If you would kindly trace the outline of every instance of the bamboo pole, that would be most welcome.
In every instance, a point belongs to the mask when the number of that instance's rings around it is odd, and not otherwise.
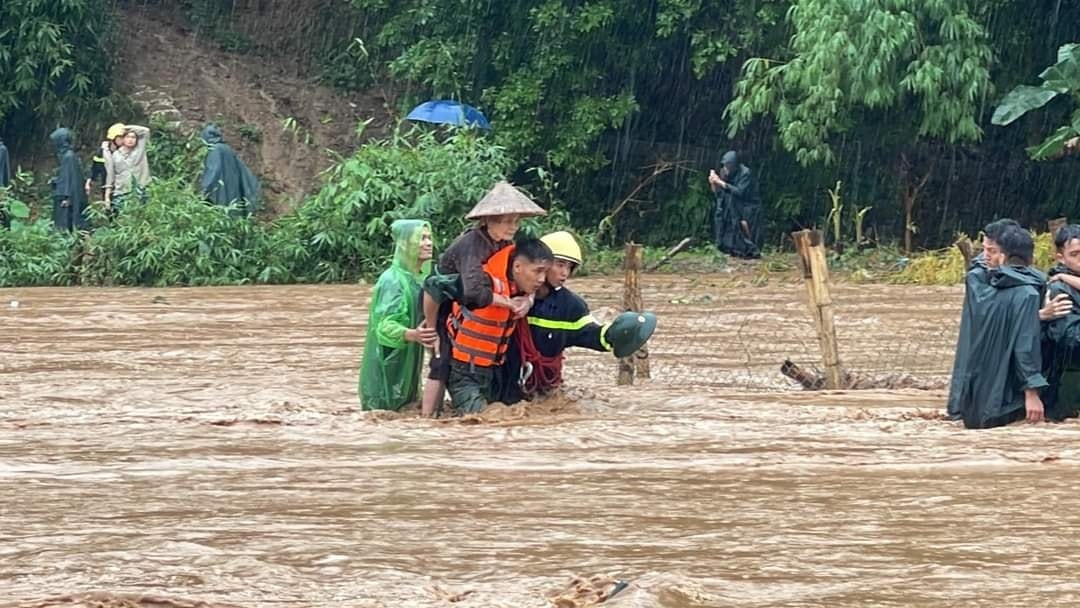
[[[1052,236],[1056,233],[1058,229],[1068,224],[1068,220],[1067,217],[1060,217],[1048,221],[1048,227],[1049,231]]]
[[[624,282],[623,305],[624,310],[642,312],[643,302],[639,282],[640,275],[644,267],[643,246],[635,243],[628,243],[625,248],[624,261],[625,278]],[[632,385],[636,376],[643,378],[650,378],[650,371],[647,348],[644,347],[637,352],[627,357],[619,359],[617,384],[622,385]]]
[[[688,237],[666,252],[659,260],[652,264],[646,269],[648,272],[652,272],[656,270],[675,256],[689,247],[692,241],[692,238]]]
[[[822,233],[818,231],[803,230],[792,234],[800,260],[809,298],[809,308],[815,323],[824,364],[826,387],[832,389],[841,388],[843,384],[843,374],[839,357],[831,295],[829,285],[829,276]]]

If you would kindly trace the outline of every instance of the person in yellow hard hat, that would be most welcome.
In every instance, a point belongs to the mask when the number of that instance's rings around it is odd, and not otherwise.
[[[506,360],[496,378],[497,388],[494,393],[501,402],[508,404],[551,391],[561,385],[563,353],[567,347],[576,346],[602,352],[612,352],[618,357],[629,356],[642,347],[655,330],[656,318],[652,313],[624,312],[610,323],[601,326],[592,316],[585,300],[564,285],[583,262],[582,250],[578,242],[568,231],[558,231],[540,238],[552,251],[555,261],[547,273],[545,282],[537,291],[533,305],[512,337]]]
[[[121,123],[116,123],[108,128],[106,138],[101,144],[92,158],[90,174],[85,184],[85,193],[90,200],[109,201],[111,192],[106,189],[109,179],[112,155],[121,146],[126,127]],[[95,190],[98,195],[95,199]]]

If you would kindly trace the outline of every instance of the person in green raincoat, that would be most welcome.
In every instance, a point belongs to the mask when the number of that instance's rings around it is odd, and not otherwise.
[[[1011,225],[1004,228],[996,238],[984,237],[984,258],[988,269],[986,282],[969,282],[965,311],[972,341],[959,340],[948,400],[950,414],[958,416],[967,428],[991,428],[1026,419],[1032,423],[1044,418],[1044,406],[1039,393],[1049,385],[1042,371],[1039,315],[1046,284],[1046,275],[1031,267],[1034,245],[1031,234],[1018,226]]]
[[[392,265],[380,275],[373,289],[358,388],[363,410],[398,410],[407,404],[418,402],[424,347],[434,344],[436,330],[424,327],[421,304],[423,279],[428,274],[433,251],[432,231],[429,222],[421,220],[397,220],[390,226],[395,245]]]
[[[236,204],[245,208],[248,214],[252,213],[257,209],[260,193],[260,182],[230,146],[224,143],[220,128],[214,124],[207,124],[200,137],[209,148],[204,163],[204,170],[199,183],[204,199],[216,205],[223,206]]]
[[[51,133],[50,139],[55,147],[59,161],[58,175],[50,180],[53,202],[53,222],[56,229],[69,231],[83,229],[87,224],[85,213],[87,202],[82,171],[79,161],[73,150],[73,136],[68,128],[59,128]]]

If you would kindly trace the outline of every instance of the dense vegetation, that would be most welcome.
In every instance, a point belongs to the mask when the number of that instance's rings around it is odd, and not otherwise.
[[[502,148],[471,131],[443,134],[422,130],[394,134],[391,140],[370,142],[339,163],[327,176],[325,187],[291,214],[268,221],[230,215],[228,209],[205,204],[194,189],[192,159],[198,157],[190,140],[158,124],[152,150],[158,175],[150,185],[147,204],[126,206],[116,219],[109,220],[97,202],[91,211],[94,229],[78,235],[53,231],[47,207],[22,203],[12,190],[0,192],[0,206],[13,216],[12,229],[0,231],[0,286],[27,285],[141,285],[145,286],[350,281],[379,272],[387,265],[392,253],[389,224],[401,217],[425,217],[431,219],[439,246],[444,246],[466,226],[462,216],[513,165]],[[555,207],[543,226],[534,222],[525,227],[533,231],[566,226],[566,215]]]
[[[430,97],[452,97],[477,105],[493,120],[491,136],[403,137],[372,143],[333,169],[321,191],[294,213],[267,224],[222,219],[196,201],[188,185],[199,146],[178,138],[161,158],[152,204],[70,246],[74,254],[63,264],[64,241],[36,242],[50,234],[38,225],[0,238],[0,255],[38,251],[33,281],[9,269],[0,283],[75,281],[138,284],[345,280],[376,269],[386,259],[385,223],[402,214],[431,213],[443,238],[460,229],[459,215],[491,179],[506,174],[571,223],[596,247],[632,238],[660,246],[690,235],[707,239],[711,199],[703,179],[727,148],[738,148],[761,180],[774,246],[794,226],[827,226],[840,239],[936,248],[998,216],[1012,216],[1034,226],[1060,214],[1080,218],[1080,172],[1060,148],[1080,130],[1074,111],[1080,82],[1075,47],[1060,48],[1080,38],[1080,4],[1048,0],[647,0],[267,0],[255,8],[242,0],[183,0],[192,24],[231,50],[291,61],[342,90],[390,87],[401,110]],[[110,97],[112,12],[129,4],[109,0],[10,0],[0,5],[0,26],[0,81],[14,83],[0,92],[0,137],[40,141],[58,122],[86,119],[96,110],[124,101]],[[171,245],[131,262],[116,257],[143,242],[161,241],[170,222],[199,228]],[[13,193],[40,208],[44,179]],[[150,262],[196,266],[167,273]]]

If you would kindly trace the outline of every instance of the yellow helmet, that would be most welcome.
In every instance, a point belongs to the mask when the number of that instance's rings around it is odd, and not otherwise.
[[[543,242],[552,250],[555,258],[572,262],[580,266],[583,262],[582,257],[582,252],[580,246],[576,240],[569,232],[563,231],[559,231],[542,236],[540,240]]]
[[[117,137],[125,135],[126,130],[126,126],[122,123],[116,123],[109,127],[107,131],[107,138],[110,142]]]

